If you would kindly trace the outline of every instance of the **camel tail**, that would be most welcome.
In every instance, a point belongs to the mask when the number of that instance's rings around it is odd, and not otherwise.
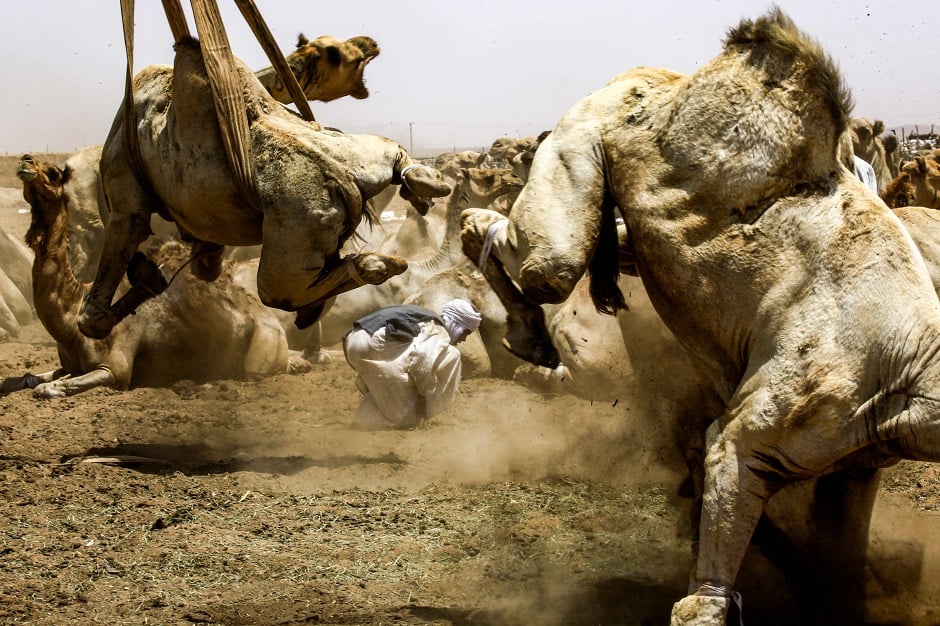
[[[597,312],[615,316],[619,310],[627,310],[628,306],[618,284],[619,274],[619,241],[617,232],[615,212],[616,205],[610,193],[606,190],[602,207],[601,226],[595,251],[591,258],[588,268],[590,279],[589,291]]]

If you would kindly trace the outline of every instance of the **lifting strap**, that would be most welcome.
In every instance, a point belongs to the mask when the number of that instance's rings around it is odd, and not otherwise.
[[[235,0],[236,4],[261,45],[281,80],[287,88],[301,116],[307,121],[312,122],[316,121],[305,95],[296,78],[280,49],[276,44],[272,35],[256,6],[253,0]]]
[[[201,45],[202,53],[212,91],[227,158],[235,177],[235,181],[245,201],[260,211],[260,199],[258,194],[252,156],[246,104],[241,81],[238,76],[236,65],[215,0],[192,0],[193,13]]]
[[[137,131],[136,109],[134,101],[133,78],[134,16],[135,0],[120,0],[127,63],[126,70],[125,93],[123,109],[122,138],[129,164],[134,175],[138,182],[145,190],[153,191],[143,167]]]

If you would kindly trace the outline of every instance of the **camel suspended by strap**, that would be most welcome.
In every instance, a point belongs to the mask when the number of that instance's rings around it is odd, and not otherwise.
[[[378,284],[408,268],[402,258],[365,252],[343,260],[338,251],[367,214],[364,203],[393,183],[409,190],[408,198],[422,215],[431,205],[430,198],[446,196],[451,188],[436,170],[416,163],[398,143],[373,135],[350,135],[327,130],[281,106],[242,63],[232,57],[231,97],[219,98],[211,76],[215,59],[205,53],[205,44],[185,35],[177,42],[174,66],[148,66],[134,77],[123,106],[103,148],[100,170],[111,217],[106,228],[98,271],[78,323],[85,336],[102,338],[141,302],[161,292],[167,284],[159,273],[146,273],[148,280],[136,283],[126,297],[112,304],[114,293],[136,247],[149,236],[149,219],[153,212],[173,221],[193,247],[192,273],[208,281],[218,276],[224,245],[263,245],[258,273],[259,296],[266,305],[300,313],[298,322],[306,326],[317,321],[327,298],[364,284]],[[234,115],[238,128],[227,128],[219,114],[221,100],[245,112]],[[235,162],[232,145],[246,148],[250,165]],[[211,11],[215,0],[193,0],[194,12]]]

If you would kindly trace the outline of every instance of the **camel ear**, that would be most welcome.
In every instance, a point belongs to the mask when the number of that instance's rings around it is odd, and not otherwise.
[[[924,157],[918,155],[914,157],[913,161],[915,165],[917,171],[921,174],[926,174],[927,170],[927,165]]]
[[[296,46],[298,49],[303,47],[307,45],[309,41],[305,36],[303,33],[300,33],[298,37],[298,41]]]
[[[880,120],[875,120],[873,124],[873,135],[877,136],[883,133],[885,129],[884,121]]]

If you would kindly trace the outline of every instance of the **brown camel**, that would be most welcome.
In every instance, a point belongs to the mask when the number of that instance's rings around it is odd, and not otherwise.
[[[366,65],[380,53],[379,45],[369,36],[357,36],[344,41],[328,36],[321,36],[310,41],[301,33],[295,50],[286,56],[286,60],[308,100],[328,102],[348,95],[356,99],[366,99],[369,95],[363,76]],[[289,104],[294,101],[272,65],[255,72],[256,76],[268,92],[281,103]]]
[[[34,296],[38,318],[57,344],[61,367],[44,374],[5,378],[0,388],[3,393],[31,387],[37,397],[50,398],[75,394],[99,385],[122,389],[138,386],[160,386],[184,379],[199,381],[223,378],[255,378],[286,372],[288,351],[284,332],[272,314],[256,299],[234,284],[227,273],[211,284],[196,279],[181,272],[163,294],[141,305],[137,312],[105,340],[88,339],[79,332],[76,321],[87,287],[78,281],[68,263],[67,239],[68,205],[64,189],[71,172],[26,156],[21,159],[17,173],[24,186],[24,196],[31,207],[32,219],[26,238],[35,255],[33,270]],[[177,242],[167,242],[156,254],[173,271],[183,266],[183,245]],[[132,284],[143,273],[160,271],[152,262],[137,258],[130,273]]]
[[[128,295],[112,304],[117,285],[138,245],[148,237],[150,215],[156,213],[169,217],[194,244],[193,273],[206,280],[214,280],[220,270],[224,247],[263,244],[258,271],[258,292],[265,305],[299,313],[295,322],[303,328],[317,321],[327,300],[364,284],[377,284],[406,269],[404,259],[368,253],[341,259],[339,250],[363,219],[365,202],[392,183],[403,183],[402,190],[419,210],[426,212],[431,198],[445,196],[452,190],[437,171],[414,162],[399,144],[375,135],[348,135],[309,124],[274,100],[245,66],[237,63],[249,118],[249,132],[257,181],[251,198],[243,197],[228,165],[206,70],[198,42],[187,37],[176,44],[175,67],[149,66],[134,77],[135,107],[141,171],[124,140],[124,116],[119,114],[103,149],[101,173],[111,215],[107,224],[98,272],[77,323],[83,335],[101,339],[142,300],[164,288],[165,282],[158,273],[150,284],[135,286]]]
[[[920,206],[935,209],[940,209],[940,165],[934,155],[916,155],[913,159],[902,166],[899,175],[889,183],[883,195],[883,199],[889,207],[896,208],[912,206]]]
[[[696,559],[688,594],[673,606],[672,625],[724,624],[744,553],[772,496],[785,486],[807,479],[857,481],[860,498],[838,511],[822,498],[817,504],[832,511],[830,530],[812,535],[819,568],[839,590],[829,595],[857,611],[862,588],[845,584],[863,563],[876,469],[905,458],[940,462],[940,364],[935,357],[940,329],[940,305],[923,260],[900,220],[839,163],[838,144],[849,123],[852,101],[832,60],[778,9],[757,20],[745,20],[729,31],[722,53],[690,76],[654,68],[637,68],[572,107],[537,151],[530,178],[508,220],[485,211],[464,212],[464,251],[476,260],[490,241],[494,253],[484,272],[510,313],[507,343],[516,353],[543,364],[557,364],[538,304],[563,301],[587,270],[591,272],[592,296],[599,309],[614,312],[625,304],[616,284],[617,244],[613,207],[620,207],[633,244],[638,272],[660,317],[707,374],[725,409],[703,432],[702,501]],[[851,538],[832,530],[842,524],[854,526]],[[863,616],[843,612],[838,618],[857,624]],[[842,492],[830,492],[833,501],[845,502]]]

